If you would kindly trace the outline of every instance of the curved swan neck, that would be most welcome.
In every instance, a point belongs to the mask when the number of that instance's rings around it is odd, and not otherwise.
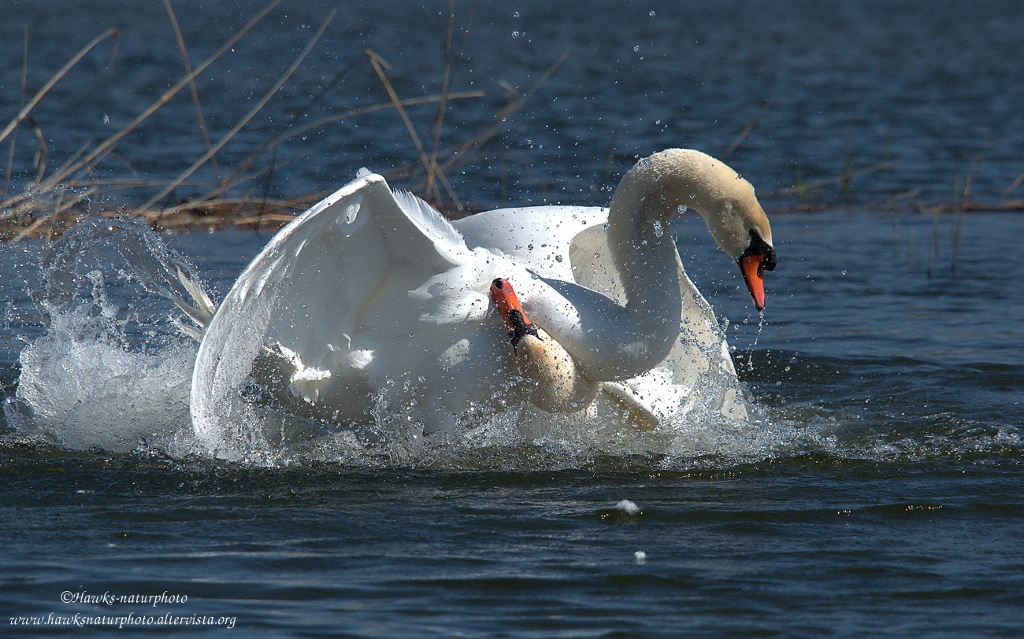
[[[767,219],[755,196],[752,185],[724,163],[699,151],[688,149],[668,149],[641,160],[625,175],[613,197],[609,213],[609,238],[614,246],[628,246],[627,237],[648,227],[667,226],[675,215],[689,209],[697,211],[704,219],[712,235],[721,248],[735,260],[749,244],[748,229],[754,227],[770,245],[771,235]]]
[[[625,305],[611,304],[608,299],[593,291],[530,283],[530,299],[546,301],[528,310],[574,357],[585,376],[594,381],[624,380],[645,373],[665,359],[680,336],[682,310],[680,261],[670,227],[673,217],[686,208],[693,208],[702,214],[715,240],[734,259],[739,259],[750,243],[749,230],[757,230],[760,237],[770,243],[770,228],[754,195],[752,186],[724,164],[698,151],[670,149],[641,160],[624,176],[612,199],[608,214],[607,243],[626,298]]]
[[[681,210],[692,208],[703,213],[728,198],[728,178],[743,180],[724,164],[703,153],[688,149],[669,149],[640,160],[625,175],[613,195],[609,213],[609,222],[613,227],[618,222],[624,222],[623,216],[668,222]]]
[[[720,199],[719,190],[720,177],[714,173],[716,160],[696,151],[671,148],[641,160],[623,177],[612,198],[609,211],[608,241],[630,306],[635,308],[656,306],[674,300],[675,304],[658,310],[679,317],[677,253],[669,226],[675,215],[690,206],[699,211],[715,210],[715,200]]]

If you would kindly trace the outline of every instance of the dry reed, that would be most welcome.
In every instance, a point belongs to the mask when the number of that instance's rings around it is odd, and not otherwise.
[[[505,128],[503,123],[537,90],[535,86],[509,103],[476,135],[447,149],[442,147],[444,116],[452,102],[486,97],[486,91],[454,91],[454,76],[466,43],[466,37],[456,46],[455,2],[450,3],[440,93],[401,99],[388,76],[389,64],[369,48],[344,67],[287,120],[287,124],[234,166],[223,167],[216,156],[270,101],[300,67],[330,24],[335,12],[330,12],[299,54],[262,98],[216,142],[207,127],[196,79],[276,8],[282,0],[272,0],[214,52],[194,66],[170,0],[163,1],[184,69],[183,76],[124,127],[98,144],[85,143],[57,168],[48,167],[46,138],[30,114],[36,106],[87,54],[109,38],[114,40],[112,60],[120,34],[113,28],[103,32],[79,50],[26,102],[24,94],[28,53],[28,32],[25,36],[22,75],[22,97],[17,115],[0,131],[0,142],[11,136],[4,189],[0,199],[0,239],[15,241],[26,237],[59,235],[97,201],[102,203],[89,214],[112,217],[124,213],[147,220],[155,229],[176,230],[198,227],[220,228],[226,226],[279,227],[324,194],[316,193],[286,200],[246,194],[244,185],[275,170],[277,149],[284,142],[339,121],[384,110],[394,110],[403,122],[419,157],[418,168],[400,168],[396,173],[427,176],[414,190],[440,206],[445,199],[461,210],[462,206],[445,173]],[[160,182],[135,178],[98,179],[95,170],[101,162],[117,159],[120,142],[187,87],[206,151],[170,181]],[[388,102],[360,106],[299,125],[299,120],[361,62],[366,62],[388,95]],[[17,133],[24,125],[32,129],[37,139],[36,175],[13,193],[10,188]],[[410,106],[437,103],[437,112],[428,135],[429,147],[424,145],[406,109]],[[106,209],[102,202],[123,202],[124,193],[150,191],[139,207]],[[193,182],[197,170],[209,165],[217,183],[212,185]],[[185,201],[171,201],[175,192],[185,186],[199,193]],[[255,169],[260,157],[272,156],[268,168]],[[564,56],[543,74],[541,82],[549,78]]]
[[[112,216],[124,212],[124,207],[105,209],[105,202],[123,203],[126,193],[150,192],[141,205],[126,212],[164,230],[233,226],[278,227],[325,194],[315,193],[284,200],[250,194],[245,185],[272,174],[277,165],[277,149],[290,140],[340,121],[390,109],[402,120],[418,160],[393,171],[389,177],[403,177],[414,184],[413,190],[445,211],[465,209],[447,176],[493,138],[507,130],[507,121],[521,109],[567,58],[568,52],[558,57],[524,93],[501,81],[510,99],[483,127],[470,137],[444,148],[445,115],[453,102],[486,97],[486,91],[454,91],[454,83],[475,11],[475,2],[461,27],[462,39],[456,44],[457,23],[454,0],[449,1],[439,93],[402,98],[389,78],[390,64],[374,51],[368,48],[336,72],[304,105],[290,113],[284,126],[233,166],[222,166],[217,156],[275,96],[307,59],[331,22],[335,11],[329,13],[295,59],[255,105],[215,142],[207,125],[196,79],[258,25],[282,2],[271,0],[209,56],[194,66],[170,0],[163,2],[183,65],[184,75],[125,126],[97,144],[87,142],[57,167],[51,167],[46,136],[31,112],[87,55],[108,40],[111,44],[111,66],[116,57],[120,36],[116,29],[105,30],[79,49],[30,97],[26,93],[29,49],[29,30],[24,31],[18,112],[0,131],[0,144],[9,140],[3,185],[0,191],[0,240],[17,240],[32,236],[55,237],[87,211],[94,215]],[[134,178],[98,178],[95,171],[102,162],[120,160],[120,143],[187,87],[205,152],[169,182]],[[359,106],[308,122],[299,122],[348,74],[365,62],[388,96],[387,102]],[[917,190],[892,195],[885,200],[889,207],[900,201],[930,213],[955,213],[957,242],[964,212],[980,210],[1024,210],[1024,200],[1007,200],[994,204],[979,204],[968,199],[976,162],[958,201],[928,206],[920,203]],[[891,159],[855,171],[850,155],[841,175],[807,182],[798,176],[797,185],[765,194],[764,199],[804,200],[809,195],[839,185],[845,193],[853,180],[896,166]],[[21,127],[31,130],[35,143],[34,176],[12,190],[15,153]],[[776,101],[770,96],[721,154],[726,158],[744,143]],[[408,107],[436,103],[436,113],[424,139],[408,114]],[[603,182],[610,178],[617,140],[611,137]],[[196,172],[208,165],[215,179],[213,185],[194,181]],[[184,186],[197,193],[184,201],[172,201],[173,194]],[[506,194],[506,166],[501,167],[502,202]],[[1024,174],[1007,188],[1004,196],[1024,182]],[[271,157],[266,168],[256,168],[261,158]],[[787,204],[782,210],[808,206]]]

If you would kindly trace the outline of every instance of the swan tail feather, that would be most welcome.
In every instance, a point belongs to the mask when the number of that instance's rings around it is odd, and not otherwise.
[[[181,318],[175,317],[171,318],[172,323],[184,334],[198,341],[202,341],[202,336],[210,322],[216,309],[216,305],[193,273],[187,273],[178,266],[177,271],[178,279],[188,296],[187,300],[175,293],[168,291],[168,297],[195,325],[185,323]]]
[[[612,382],[601,383],[600,394],[615,408],[622,411],[625,424],[636,430],[644,432],[650,432],[655,430],[661,421],[658,416],[633,393],[623,385]]]

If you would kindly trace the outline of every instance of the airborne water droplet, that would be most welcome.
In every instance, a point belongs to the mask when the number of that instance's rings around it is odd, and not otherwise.
[[[749,348],[750,354],[748,357],[746,367],[749,373],[754,370],[753,357],[753,350],[756,346],[763,329],[765,318],[763,310],[759,312],[758,328],[754,340]]]
[[[357,217],[358,213],[360,209],[360,203],[356,202],[357,203],[350,204],[346,209],[344,218],[346,223],[350,224],[354,223]]]
[[[654,231],[656,238],[660,238],[664,236],[664,231],[663,226],[660,220],[655,219],[652,223],[654,228]]]

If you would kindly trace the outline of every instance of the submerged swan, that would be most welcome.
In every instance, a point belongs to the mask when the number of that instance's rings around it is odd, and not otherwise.
[[[770,226],[749,182],[718,160],[695,150],[670,149],[641,160],[623,177],[608,207],[547,206],[492,210],[451,223],[412,194],[392,191],[381,176],[365,172],[285,227],[247,267],[214,313],[212,302],[195,283],[188,284],[194,303],[179,302],[200,327],[201,342],[192,379],[192,417],[198,437],[210,439],[246,380],[254,379],[287,409],[350,423],[369,423],[383,392],[402,398],[400,409],[427,432],[451,429],[480,413],[523,402],[544,411],[618,410],[640,428],[651,428],[687,410],[707,371],[717,369],[736,376],[712,311],[683,271],[670,228],[674,216],[690,208],[701,213],[715,241],[739,266],[757,310],[764,309],[763,272],[777,265]]]

